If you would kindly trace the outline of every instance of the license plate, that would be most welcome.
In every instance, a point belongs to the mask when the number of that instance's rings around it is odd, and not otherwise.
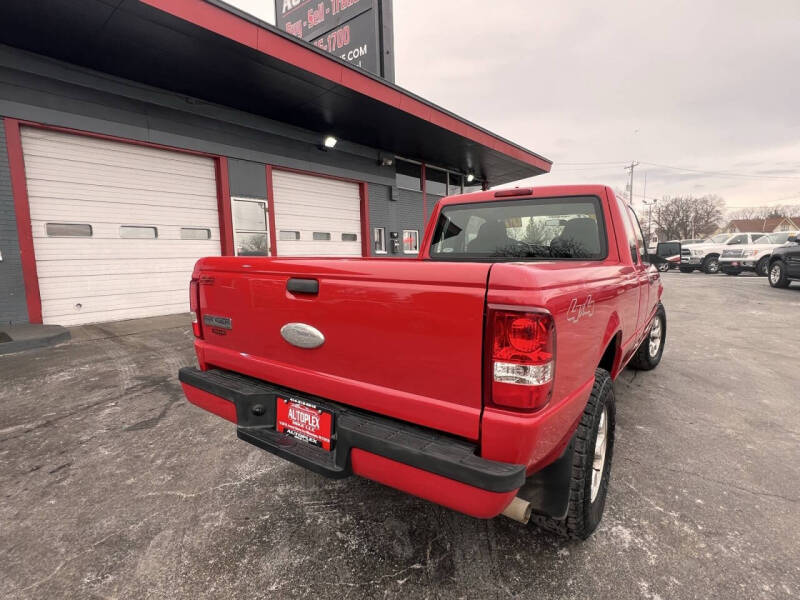
[[[333,420],[333,414],[329,411],[322,409],[311,403],[294,398],[279,396],[276,401],[276,431],[290,436],[313,445],[330,451],[332,447],[331,440]]]
[[[739,262],[738,261],[734,261],[733,263],[732,261],[732,266],[737,267],[739,266]]]

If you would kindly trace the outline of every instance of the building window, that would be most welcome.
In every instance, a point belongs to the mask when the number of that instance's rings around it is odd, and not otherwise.
[[[295,241],[300,240],[300,231],[293,231],[281,230],[279,233],[279,239],[282,241]]]
[[[404,254],[417,254],[419,250],[419,232],[416,230],[403,230],[403,250]]]
[[[233,220],[236,256],[268,256],[270,252],[269,244],[267,211],[267,201],[259,199],[253,199],[233,198]]]
[[[46,223],[46,232],[49,237],[91,237],[93,233],[91,225],[87,224],[61,223]]]
[[[421,165],[402,160],[396,160],[396,183],[398,188],[420,191],[422,190],[421,181]]]
[[[327,232],[313,232],[313,240],[316,241],[330,241],[331,239],[331,233]]]
[[[448,195],[462,194],[463,189],[463,176],[459,174],[455,173],[449,173]]]
[[[386,245],[386,232],[385,228],[374,228],[373,232],[373,236],[374,252],[377,254],[387,254]]]
[[[426,166],[426,194],[437,196],[447,196],[448,173],[445,171]]]
[[[119,233],[121,238],[132,239],[155,239],[158,237],[157,228],[153,226],[131,226],[120,226]]]
[[[343,242],[357,242],[358,240],[358,235],[353,233],[342,233],[341,238]]]
[[[180,235],[181,239],[188,240],[211,240],[211,230],[207,228],[181,228]]]

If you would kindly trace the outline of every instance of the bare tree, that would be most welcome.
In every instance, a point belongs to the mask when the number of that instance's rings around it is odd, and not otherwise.
[[[729,215],[729,219],[742,219],[749,220],[773,218],[786,217],[795,217],[800,215],[800,206],[796,205],[776,205],[774,206],[746,207],[732,211]]]
[[[701,197],[684,196],[666,197],[659,201],[653,212],[653,222],[658,231],[667,239],[684,239],[692,237],[705,237],[714,233],[722,222],[725,203],[721,198],[715,195],[708,195]]]

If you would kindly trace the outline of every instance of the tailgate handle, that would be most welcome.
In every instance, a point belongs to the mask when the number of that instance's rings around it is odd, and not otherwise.
[[[315,279],[290,278],[287,282],[287,290],[292,293],[313,294],[318,294],[319,290],[319,281]]]

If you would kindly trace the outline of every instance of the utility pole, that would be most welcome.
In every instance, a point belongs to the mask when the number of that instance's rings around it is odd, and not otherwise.
[[[629,195],[631,207],[634,203],[633,198],[634,198],[633,193],[633,179],[634,171],[635,167],[639,165],[639,162],[632,161],[630,165],[624,168],[630,171]]]

